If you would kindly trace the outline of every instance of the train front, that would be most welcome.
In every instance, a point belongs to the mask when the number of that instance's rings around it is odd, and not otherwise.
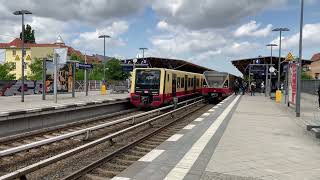
[[[163,101],[161,94],[160,96],[161,78],[161,69],[145,68],[138,68],[134,70],[132,78],[131,89],[130,99],[131,103],[137,107],[146,108],[155,108],[161,106]]]

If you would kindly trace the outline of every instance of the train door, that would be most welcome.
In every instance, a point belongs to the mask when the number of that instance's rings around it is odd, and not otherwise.
[[[176,74],[172,74],[172,96],[175,97],[176,95]]]
[[[187,89],[189,85],[188,84],[188,77],[189,76],[185,75],[185,82],[184,86],[185,84],[184,89],[185,93],[187,93]]]

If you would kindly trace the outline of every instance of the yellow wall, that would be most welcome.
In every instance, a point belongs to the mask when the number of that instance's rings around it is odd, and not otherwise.
[[[32,72],[30,70],[30,69],[28,65],[33,62],[35,58],[43,58],[53,54],[53,51],[54,47],[31,47],[33,48],[29,48],[25,49],[26,51],[25,59],[26,65],[25,75],[27,75]],[[22,50],[19,48],[9,48],[5,50],[5,58],[6,62],[11,62],[15,63],[15,70],[11,71],[11,73],[16,75],[16,79],[20,79],[21,77],[22,66],[21,62],[22,54]],[[17,54],[19,56],[19,60],[17,62],[16,58]],[[31,59],[32,60],[27,60],[27,56],[29,55]],[[16,52],[15,55],[13,54],[14,50]]]

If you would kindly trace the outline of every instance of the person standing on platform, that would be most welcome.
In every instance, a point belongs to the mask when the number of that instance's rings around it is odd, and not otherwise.
[[[264,93],[265,85],[264,87],[264,82],[262,80],[260,87],[261,89],[261,93]]]
[[[237,79],[234,84],[234,89],[235,95],[237,95],[239,90],[239,83]]]
[[[255,96],[255,83],[252,81],[250,85],[251,96]]]
[[[317,92],[318,94],[318,109],[320,109],[320,86],[319,84]]]

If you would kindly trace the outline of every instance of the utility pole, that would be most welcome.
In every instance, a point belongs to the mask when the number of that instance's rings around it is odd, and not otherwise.
[[[270,47],[271,51],[271,59],[270,57],[271,61],[270,63],[271,65],[272,66],[273,61],[272,63],[273,59],[273,47],[278,45],[274,44],[267,44],[266,46]],[[270,88],[269,92],[269,96],[271,96],[272,82],[272,72],[268,75],[270,75],[270,81],[269,88]]]
[[[280,71],[281,65],[281,48],[282,36],[282,32],[285,31],[291,31],[287,28],[276,28],[271,31],[278,31],[280,32],[279,47],[279,53],[278,68],[278,79],[277,88],[279,91],[280,87],[280,81],[281,69]]]
[[[106,61],[105,50],[105,39],[107,38],[111,38],[111,36],[107,35],[101,35],[97,38],[103,38],[104,40],[104,63],[103,61],[104,69],[104,80],[106,80],[106,69],[105,65]]]
[[[138,49],[142,50],[143,54],[143,62],[144,60],[144,54],[145,50],[148,50],[148,48],[140,48]]]
[[[15,15],[21,15],[22,17],[22,38],[21,36],[22,44],[22,55],[21,62],[22,66],[21,77],[22,81],[21,92],[21,102],[24,102],[24,92],[25,90],[24,85],[25,87],[24,83],[25,75],[24,76],[25,65],[24,58],[25,54],[24,43],[24,15],[27,14],[33,14],[29,11],[25,10],[19,10],[21,11],[16,11],[12,13]]]
[[[301,93],[301,79],[302,55],[302,46],[303,28],[303,16],[304,4],[304,0],[301,0],[301,6],[300,23],[300,32],[299,49],[299,57],[298,62],[296,67],[297,69],[297,80],[296,89],[297,87],[296,94],[296,117],[300,117],[300,113]]]

